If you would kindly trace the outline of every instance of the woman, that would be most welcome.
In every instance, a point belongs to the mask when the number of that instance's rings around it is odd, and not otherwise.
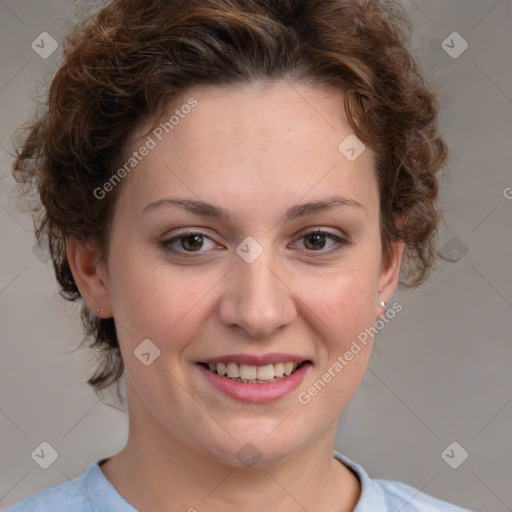
[[[125,448],[110,458],[91,463],[86,473],[72,481],[41,492],[11,507],[12,512],[54,510],[154,511],[283,510],[333,511],[463,510],[397,482],[371,479],[361,466],[334,450],[337,419],[352,398],[366,370],[371,353],[375,322],[397,305],[388,303],[398,285],[412,289],[425,281],[435,261],[435,230],[440,221],[435,173],[446,163],[448,150],[437,129],[437,104],[406,48],[409,26],[401,7],[393,2],[347,0],[285,1],[235,0],[167,1],[118,0],[110,3],[68,40],[63,63],[51,85],[47,110],[28,128],[13,169],[25,195],[36,187],[42,204],[36,234],[47,240],[63,296],[81,302],[84,328],[102,354],[97,371],[88,381],[98,391],[126,379],[130,432]]]

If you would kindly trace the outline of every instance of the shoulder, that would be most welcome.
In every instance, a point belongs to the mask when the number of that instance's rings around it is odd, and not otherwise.
[[[47,512],[59,510],[77,512],[87,512],[94,510],[87,496],[75,484],[80,479],[75,479],[38,492],[17,503],[5,511],[8,512]]]
[[[8,508],[5,512],[54,512],[58,511],[73,512],[97,512],[101,510],[112,512],[136,512],[136,510],[121,497],[103,474],[97,462],[91,462],[85,473],[71,480],[53,487],[42,490]]]
[[[334,457],[339,460],[353,471],[358,477],[361,483],[362,491],[359,501],[354,512],[395,512],[399,510],[403,510],[409,512],[473,512],[433,497],[422,492],[406,484],[394,481],[379,479],[372,479],[364,469],[363,467],[335,450]]]
[[[380,488],[384,497],[392,508],[389,510],[400,510],[403,508],[409,512],[471,512],[469,510],[441,500],[426,494],[404,483],[394,481],[375,479],[373,481],[374,485]]]

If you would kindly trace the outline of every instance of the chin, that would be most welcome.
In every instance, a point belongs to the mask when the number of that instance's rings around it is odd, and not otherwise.
[[[284,462],[300,451],[305,439],[295,439],[285,434],[274,433],[269,436],[263,429],[260,432],[253,435],[237,435],[231,431],[233,435],[226,444],[217,445],[216,447],[208,446],[208,450],[213,458],[222,463],[228,466],[242,468],[250,468],[263,469]]]

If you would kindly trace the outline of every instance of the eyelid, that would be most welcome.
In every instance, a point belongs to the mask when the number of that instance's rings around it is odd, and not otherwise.
[[[318,233],[330,235],[334,237],[343,238],[343,239],[348,238],[348,235],[342,232],[339,234],[335,232],[329,231],[330,228],[324,227],[316,227],[312,228],[304,228],[304,230],[299,231],[298,238],[311,234]]]
[[[173,249],[170,245],[176,242],[183,238],[194,235],[199,235],[215,243],[212,237],[208,236],[205,232],[198,229],[189,228],[182,231],[174,234],[170,237],[164,237],[164,239],[160,241],[158,245],[159,245],[166,251],[182,256],[186,258],[192,258],[201,256],[211,251],[184,251]]]
[[[324,235],[335,243],[333,248],[326,250],[302,250],[308,257],[326,256],[334,254],[353,243],[349,239],[345,234],[339,235],[334,233],[323,227],[318,227],[314,228],[306,228],[295,237],[297,242],[306,237],[313,234],[319,234]],[[159,244],[164,250],[181,256],[185,258],[196,258],[202,256],[211,252],[211,250],[203,251],[182,251],[173,249],[169,246],[177,241],[188,236],[199,235],[216,243],[214,240],[203,231],[206,228],[184,228],[184,230],[176,233],[172,237],[163,239]]]
[[[306,228],[306,230],[301,232],[298,236],[297,240],[300,240],[310,235],[315,234],[320,234],[324,235],[334,241],[335,243],[333,248],[327,250],[309,251],[305,251],[306,256],[311,257],[315,257],[315,254],[328,256],[337,253],[345,247],[353,244],[349,237],[344,234],[340,235],[327,230],[326,228]]]

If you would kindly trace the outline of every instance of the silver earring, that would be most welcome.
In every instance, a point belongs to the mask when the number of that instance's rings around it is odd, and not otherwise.
[[[380,306],[385,307],[386,307],[386,302],[382,301],[379,302]]]
[[[100,307],[97,307],[96,310],[97,313],[99,313],[100,309]]]

